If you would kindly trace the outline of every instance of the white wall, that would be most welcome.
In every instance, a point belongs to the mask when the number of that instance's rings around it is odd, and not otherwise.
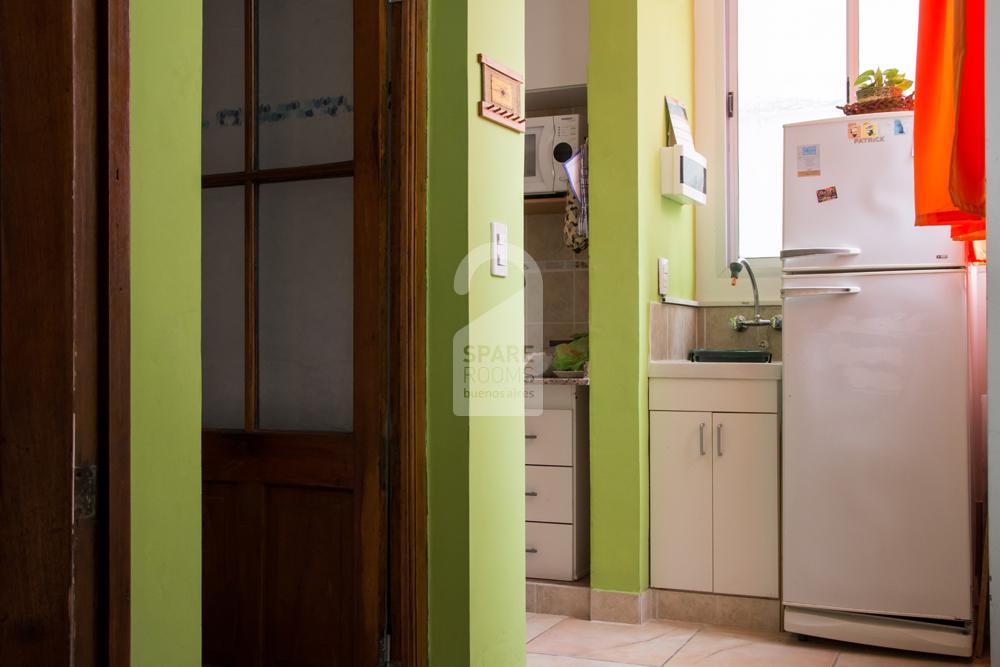
[[[1000,238],[1000,3],[987,1],[986,6],[986,81],[987,99],[986,120],[987,142],[987,237],[994,240]],[[990,522],[989,531],[992,537],[990,548],[990,560],[996,568],[1000,562],[1000,391],[992,391],[989,397],[988,418],[989,422],[988,461],[989,508]],[[988,275],[988,293],[989,385],[1000,388],[1000,307],[992,307],[989,295],[1000,295],[1000,272],[994,268]],[[990,615],[992,619],[990,643],[993,647],[1000,647],[1000,596],[991,596]],[[992,250],[994,263],[1000,258],[1000,246],[994,242]]]

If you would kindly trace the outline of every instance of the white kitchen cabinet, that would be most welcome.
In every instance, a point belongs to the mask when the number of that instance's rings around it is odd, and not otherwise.
[[[705,411],[659,409],[679,405],[691,408],[690,395],[683,392],[683,380],[671,379],[667,388],[659,378],[650,382],[650,578],[652,587],[773,598],[779,597],[779,431],[777,411],[736,413],[719,411],[734,406],[732,394],[756,385],[719,381],[719,391],[702,401]],[[742,405],[769,408],[771,404],[760,397],[745,396]],[[777,382],[768,382],[767,396],[776,392]],[[683,401],[672,400],[683,395]]]
[[[715,413],[712,420],[716,446],[714,451],[712,485],[713,509],[713,529],[714,593],[777,597],[779,573],[778,419],[776,414],[723,414]]]
[[[581,578],[589,572],[589,453],[588,444],[589,418],[588,387],[583,385],[544,384],[541,414],[525,418],[525,462],[526,576],[532,578],[572,581]]]
[[[526,90],[542,90],[572,86],[585,86],[587,82],[588,42],[588,0],[527,0],[525,4],[525,68]]]
[[[654,587],[703,591],[711,591],[713,586],[712,462],[711,439],[712,413],[686,412],[650,412],[650,496],[651,518],[650,544],[651,550],[651,582]]]

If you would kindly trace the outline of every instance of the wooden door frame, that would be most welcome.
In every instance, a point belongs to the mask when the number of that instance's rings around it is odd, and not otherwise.
[[[67,610],[13,605],[5,622],[15,642],[55,641],[44,633],[54,612],[68,629],[65,659],[80,665],[127,665],[129,661],[130,534],[129,305],[129,73],[128,0],[79,0],[37,17],[10,7],[10,43],[3,78],[14,90],[4,114],[8,138],[22,135],[12,143],[15,157],[28,141],[49,142],[67,154],[52,174],[26,163],[27,174],[10,196],[14,213],[29,205],[39,215],[47,215],[65,201],[59,224],[64,224],[61,252],[54,252],[44,229],[51,219],[34,220],[36,235],[30,239],[14,228],[12,254],[18,262],[34,253],[44,253],[35,259],[55,263],[50,274],[64,276],[74,316],[69,320],[52,317],[45,338],[62,336],[70,343],[65,361],[72,373],[72,438],[58,483],[27,489],[32,506],[59,505],[74,536],[70,548]],[[16,564],[38,581],[61,581],[65,575],[50,561]],[[46,128],[38,128],[36,108],[20,109],[15,104],[48,106],[63,113]],[[18,459],[20,477],[29,481],[35,472],[30,464]],[[58,356],[39,360],[39,367],[58,368]],[[59,553],[61,536],[50,536],[44,544]],[[33,407],[27,415],[17,412],[18,418],[36,419]],[[15,425],[19,438],[27,431]],[[28,410],[18,403],[13,410]]]
[[[131,442],[130,435],[131,385],[130,232],[131,222],[130,167],[130,0],[104,0],[100,5],[97,30],[99,122],[98,126],[100,218],[105,221],[100,234],[100,267],[104,317],[104,326],[100,340],[103,363],[102,389],[107,398],[103,427],[104,450],[100,466],[108,472],[99,478],[101,496],[107,499],[100,514],[105,553],[104,565],[100,574],[105,592],[105,636],[108,666],[126,667],[130,664],[131,644],[130,602],[131,594]]]
[[[428,664],[427,543],[426,460],[425,453],[426,389],[426,270],[427,86],[427,34],[428,0],[409,0],[390,4],[392,101],[390,214],[393,292],[397,297],[390,314],[393,348],[390,364],[397,372],[391,391],[393,422],[390,458],[390,545],[389,568],[390,586],[389,623],[392,633],[391,656],[405,666],[424,667]]]

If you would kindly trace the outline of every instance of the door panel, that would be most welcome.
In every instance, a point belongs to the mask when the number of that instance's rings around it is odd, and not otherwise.
[[[779,593],[778,518],[779,508],[778,487],[778,418],[776,414],[735,414],[715,413],[713,417],[714,452],[713,493],[714,592],[718,593],[777,598]]]
[[[202,199],[202,309],[202,389],[203,423],[206,427],[240,429],[245,422],[244,373],[245,345],[244,308],[244,252],[245,232],[244,191],[240,186],[205,190]]]
[[[712,567],[712,446],[711,435],[712,417],[711,413],[652,411],[650,415],[650,578],[652,587],[711,592],[713,584]]]
[[[259,198],[258,303],[259,424],[262,429],[293,431],[352,431],[353,403],[353,177],[261,185]]]
[[[264,578],[265,583],[264,624],[266,628],[265,665],[317,666],[352,664],[351,643],[342,641],[344,636],[354,636],[355,628],[355,552],[343,549],[340,540],[353,531],[355,511],[354,494],[341,490],[276,485],[267,487],[264,512],[266,519]]]
[[[265,169],[289,167],[350,160],[353,155],[354,128],[352,110],[355,98],[352,71],[356,35],[352,33],[352,0],[259,0],[259,101],[261,106],[259,133],[260,166]],[[375,44],[369,33],[357,40],[370,49]],[[362,57],[372,57],[369,49]]]
[[[387,108],[384,3],[343,0],[244,0],[246,58],[243,107],[257,112],[245,115],[245,154],[241,172],[204,175],[205,189],[235,186],[243,191],[243,312],[244,350],[243,369],[244,423],[238,428],[219,429],[206,422],[203,438],[204,526],[204,650],[206,663],[229,667],[276,665],[375,665],[385,616],[386,510],[380,470],[387,428],[387,181],[382,150]],[[205,13],[206,20],[227,20],[218,13]],[[364,58],[353,57],[355,44],[364,49]],[[210,262],[224,261],[218,248]]]

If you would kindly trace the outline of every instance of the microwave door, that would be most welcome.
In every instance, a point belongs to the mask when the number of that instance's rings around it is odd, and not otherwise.
[[[544,118],[534,122],[530,118],[526,128],[525,139],[524,192],[528,194],[548,193],[553,191],[554,172],[551,158],[553,135],[552,123],[550,118]]]

